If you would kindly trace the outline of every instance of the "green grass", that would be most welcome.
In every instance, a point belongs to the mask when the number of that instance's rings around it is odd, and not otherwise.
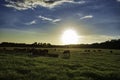
[[[84,52],[84,49],[70,49],[71,51],[71,55],[70,59],[62,59],[61,57],[57,58],[47,57],[32,57],[24,53],[20,54],[15,54],[17,53],[12,54],[0,53],[0,80],[120,80],[120,51],[118,50],[113,50],[113,53],[108,52],[111,50],[102,50],[102,52]],[[49,52],[52,53],[56,53],[60,54],[60,57],[64,49],[57,49],[57,51],[54,51],[54,49],[49,49]],[[91,48],[90,50],[92,50]]]

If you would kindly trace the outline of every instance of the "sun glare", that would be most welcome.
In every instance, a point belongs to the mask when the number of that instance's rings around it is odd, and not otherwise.
[[[64,45],[65,44],[77,44],[78,42],[78,38],[79,38],[75,30],[69,29],[63,32],[65,33],[62,34],[62,38],[61,39]]]

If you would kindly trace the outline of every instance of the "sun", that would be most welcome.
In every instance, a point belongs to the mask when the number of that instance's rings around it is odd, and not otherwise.
[[[62,35],[61,39],[64,45],[65,44],[77,44],[78,42],[78,38],[79,38],[75,30],[71,29],[67,29],[69,30],[64,31]]]

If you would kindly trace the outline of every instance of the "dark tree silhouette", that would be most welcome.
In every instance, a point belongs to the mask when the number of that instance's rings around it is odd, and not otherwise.
[[[111,49],[120,49],[120,39],[113,39],[115,40],[111,40],[100,43],[87,44],[83,44],[69,45],[61,45],[63,46],[59,45],[52,45],[49,43],[39,43],[35,42],[31,44],[19,43],[18,43],[4,42],[0,43],[0,47],[33,47],[33,48],[37,47],[42,48],[40,47],[45,48],[98,48]]]

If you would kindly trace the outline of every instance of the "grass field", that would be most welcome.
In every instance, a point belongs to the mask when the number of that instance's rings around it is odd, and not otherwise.
[[[24,53],[18,53],[20,54],[14,53],[4,52],[0,52],[0,80],[120,80],[120,50],[111,50],[114,52],[110,53],[110,50],[104,49],[100,52],[94,52],[92,51],[97,49],[90,49],[89,48],[90,52],[84,52],[85,49],[69,49],[71,53],[71,55],[70,59],[65,59],[61,58],[62,52],[66,49],[62,49],[62,48],[60,49],[56,49],[56,51],[53,49],[48,49],[49,51],[49,53],[56,53],[60,55],[60,57],[59,58],[45,57],[33,57],[28,54]]]

